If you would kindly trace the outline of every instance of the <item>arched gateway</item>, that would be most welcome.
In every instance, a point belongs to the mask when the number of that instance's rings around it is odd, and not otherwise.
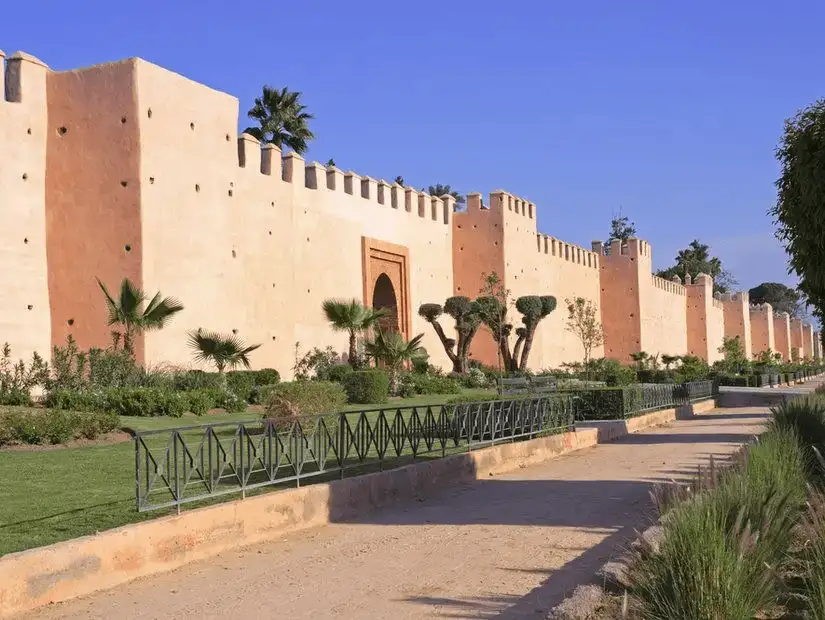
[[[410,337],[411,316],[409,302],[409,253],[406,247],[362,237],[364,304],[368,307],[387,310],[387,317],[381,321],[382,329],[400,332],[406,338]]]

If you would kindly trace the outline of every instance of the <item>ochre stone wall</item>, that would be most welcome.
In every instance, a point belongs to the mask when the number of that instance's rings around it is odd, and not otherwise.
[[[46,198],[45,189],[47,124],[47,67],[37,59],[19,52],[6,59],[4,80],[4,54],[0,51],[0,279],[2,286],[0,297],[0,345],[8,341],[14,358],[29,358],[35,351],[45,356],[49,354],[51,337],[49,299],[47,274]]]
[[[783,359],[787,361],[791,359],[791,349],[790,344],[791,340],[790,331],[790,315],[786,312],[782,312],[774,315],[774,341],[775,347],[774,352],[781,354]]]
[[[134,82],[136,61],[128,60],[83,70],[50,73],[48,77],[48,150],[46,162],[47,242],[49,258],[49,287],[53,344],[63,344],[70,333],[82,348],[109,346],[111,341],[108,330],[101,329],[108,317],[97,278],[117,297],[123,276],[142,287],[142,267],[139,121]],[[134,344],[137,357],[143,360],[143,339],[139,337]]]
[[[236,132],[240,112],[238,99],[142,60],[132,59],[73,71],[51,72],[43,63],[23,53],[7,58],[0,107],[0,265],[5,293],[0,298],[0,342],[9,341],[15,357],[44,354],[71,334],[83,348],[110,344],[110,331],[98,277],[115,293],[126,276],[151,295],[157,292],[178,298],[186,308],[162,330],[149,333],[135,343],[139,360],[149,364],[193,365],[186,333],[199,327],[237,335],[249,344],[262,344],[252,357],[254,367],[275,367],[288,378],[297,355],[315,347],[347,350],[347,334],[333,332],[320,309],[327,298],[353,299],[372,304],[377,281],[388,282],[376,304],[395,300],[398,326],[407,337],[422,333],[433,364],[450,369],[438,337],[417,311],[422,303],[443,303],[451,295],[479,296],[485,274],[498,273],[513,300],[524,295],[554,295],[559,306],[538,328],[529,363],[536,370],[582,359],[582,344],[567,328],[566,299],[582,297],[596,305],[605,333],[605,345],[592,353],[626,361],[634,351],[674,355],[692,352],[714,362],[724,335],[740,334],[749,353],[773,347],[773,319],[739,301],[713,299],[712,282],[687,286],[653,277],[651,244],[637,239],[615,243],[607,251],[596,241],[590,250],[538,232],[536,204],[503,191],[494,191],[484,205],[480,193],[468,194],[466,210],[454,212],[454,200],[311,162]],[[789,344],[810,356],[819,335],[800,324],[789,331]],[[497,347],[482,328],[471,350],[473,358],[495,365]],[[512,307],[509,316],[518,327],[521,315]],[[441,322],[451,336],[451,318]]]
[[[603,307],[617,310],[602,313],[605,332],[605,355],[623,361],[629,361],[632,353],[644,351],[651,355],[681,355],[687,353],[687,311],[686,290],[684,286],[652,275],[652,249],[648,242],[631,238],[626,244],[616,241],[611,244],[607,255],[601,256],[601,298]],[[598,252],[603,247],[600,243],[594,242],[593,246]]]
[[[599,256],[592,251],[545,235],[537,234],[535,205],[506,192],[496,191],[490,197],[491,209],[500,209],[503,215],[505,285],[511,292],[513,300],[528,295],[551,295],[557,298],[557,308],[539,324],[529,359],[530,368],[556,368],[565,362],[581,360],[583,356],[583,347],[577,336],[567,329],[568,313],[565,300],[580,297],[592,302],[601,315]],[[511,318],[517,326],[521,324],[521,315],[513,308]],[[603,347],[599,345],[590,354],[595,358],[604,356]]]
[[[765,351],[776,351],[774,332],[774,327],[773,310],[770,304],[765,303],[761,305],[755,305],[750,307],[750,313],[752,344],[752,352],[754,356]]]
[[[699,274],[696,281],[686,286],[687,292],[687,337],[689,354],[701,357],[710,363],[717,361],[723,357],[719,349],[723,344],[724,334],[724,312],[722,302],[713,296],[713,279],[705,274]]]
[[[739,337],[747,359],[753,359],[751,327],[749,308],[749,296],[747,292],[722,294],[721,299],[723,309],[724,337],[729,338]]]

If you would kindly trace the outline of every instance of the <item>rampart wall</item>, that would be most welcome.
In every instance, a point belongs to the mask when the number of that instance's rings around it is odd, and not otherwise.
[[[453,294],[478,297],[486,274],[498,273],[513,299],[526,295],[554,295],[559,306],[539,327],[529,361],[533,370],[582,359],[582,344],[567,328],[566,300],[582,297],[595,304],[605,331],[605,345],[592,352],[627,361],[632,352],[680,354],[695,351],[713,362],[724,334],[742,333],[746,347],[773,340],[754,313],[712,297],[706,284],[687,286],[652,276],[651,244],[635,238],[605,250],[598,242],[590,250],[538,232],[534,203],[503,191],[492,192],[485,205],[480,194],[468,194],[466,210],[454,212],[454,200],[313,162],[237,133],[239,100],[138,58],[71,71],[53,72],[37,59],[19,53],[7,58],[0,107],[0,263],[5,293],[0,298],[0,339],[9,341],[16,357],[26,357],[72,335],[83,348],[110,344],[110,331],[98,277],[114,294],[125,276],[151,295],[157,291],[178,298],[186,308],[165,329],[148,333],[136,343],[138,358],[147,363],[192,364],[186,333],[199,327],[237,335],[250,344],[263,344],[251,359],[256,367],[273,366],[289,377],[299,342],[300,354],[315,346],[346,350],[346,334],[333,332],[322,315],[321,303],[328,298],[357,299],[368,305],[385,304],[387,281],[400,330],[409,337],[422,332],[433,364],[450,367],[434,331],[416,312],[421,303],[442,303]],[[489,334],[482,331],[474,342],[473,357],[494,364],[497,350]],[[795,330],[798,349],[811,353],[815,334]],[[513,307],[509,317],[518,326],[521,316]]]
[[[791,340],[790,331],[790,315],[786,312],[774,313],[774,341],[775,347],[774,352],[780,354],[784,360],[791,360],[791,348],[790,344]]]
[[[774,323],[773,310],[770,304],[765,303],[760,305],[751,305],[750,310],[751,331],[752,339],[752,352],[754,356],[766,351],[776,351],[774,331]]]
[[[50,318],[48,284],[45,191],[47,124],[46,80],[48,69],[42,62],[26,54],[18,53],[6,58],[0,51],[0,74],[4,74],[4,79],[0,79],[0,277],[3,283],[0,299],[0,344],[8,342],[15,357],[29,357],[36,351],[47,357],[50,349]]]
[[[687,292],[687,329],[688,353],[700,357],[712,363],[724,357],[720,351],[725,335],[723,302],[715,298],[713,292],[713,279],[705,274],[699,274],[694,282],[686,286]]]
[[[747,359],[753,359],[751,327],[749,307],[749,295],[746,291],[736,293],[729,293],[721,295],[720,299],[723,307],[724,337],[729,338],[739,338],[744,350]]]
[[[625,244],[615,240],[604,255],[602,242],[593,242],[592,247],[597,254],[601,254],[601,298],[603,307],[616,310],[603,314],[606,356],[628,362],[632,353],[644,351],[652,355],[663,354],[680,355],[687,352],[687,318],[686,289],[679,283],[667,281],[652,274],[652,249],[648,242],[637,239],[631,239]]]

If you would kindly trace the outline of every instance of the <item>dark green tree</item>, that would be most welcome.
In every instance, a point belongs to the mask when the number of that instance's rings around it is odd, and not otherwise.
[[[683,281],[688,274],[694,279],[702,272],[714,278],[714,292],[722,293],[727,292],[736,286],[737,282],[729,272],[724,269],[719,258],[710,256],[708,245],[701,243],[698,239],[692,241],[687,248],[680,250],[675,259],[675,265],[667,269],[659,271],[657,275],[665,279],[670,280],[677,274]]]
[[[781,312],[786,312],[793,317],[803,318],[804,314],[804,302],[802,294],[797,290],[780,283],[770,282],[764,282],[749,290],[749,298],[751,303],[758,304],[768,303],[772,306],[774,313]]]
[[[264,85],[261,97],[256,98],[253,107],[247,112],[250,118],[257,121],[258,125],[247,128],[245,132],[253,136],[263,143],[271,143],[283,149],[288,148],[299,154],[304,153],[308,147],[308,142],[315,137],[307,123],[315,117],[306,111],[306,106],[300,103],[301,93],[296,91],[290,91],[286,88],[279,89]]]
[[[326,167],[336,167],[336,164],[334,158],[330,158],[326,163]]]
[[[507,320],[507,308],[498,297],[491,295],[478,297],[477,302],[481,309],[482,320],[491,332],[498,345],[505,369],[511,372],[522,371],[526,370],[529,356],[537,328],[540,322],[556,308],[557,303],[555,297],[549,296],[524,296],[517,299],[515,304],[516,308],[522,315],[522,325],[515,329],[517,338],[511,352],[510,345],[510,336],[513,332],[515,326]]]
[[[419,314],[432,325],[453,365],[453,372],[462,374],[466,374],[469,369],[469,347],[481,323],[481,309],[478,303],[463,296],[455,296],[447,299],[443,307],[438,304],[422,304],[419,309]],[[457,338],[448,338],[438,320],[444,312],[455,320],[455,330]]]
[[[605,242],[605,246],[609,246],[613,240],[620,240],[624,242],[631,238],[635,237],[637,233],[635,225],[627,216],[622,216],[620,212],[619,215],[612,217],[609,236]]]
[[[405,186],[405,182],[404,178],[400,175],[399,175],[395,178],[394,182],[402,187]]]
[[[775,153],[782,169],[776,184],[778,193],[776,203],[770,211],[778,228],[777,235],[790,257],[790,269],[800,277],[799,289],[807,298],[816,316],[822,321],[825,317],[825,214],[825,99],[820,99],[785,121],[784,133]]]
[[[452,189],[450,185],[445,185],[437,184],[435,185],[430,185],[426,191],[432,196],[440,197],[446,195],[452,196],[455,200],[456,210],[460,204],[461,205],[465,203],[465,197],[457,192],[458,191]]]

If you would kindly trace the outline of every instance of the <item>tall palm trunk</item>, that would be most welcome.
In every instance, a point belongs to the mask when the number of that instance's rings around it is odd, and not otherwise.
[[[357,361],[357,339],[355,330],[351,329],[349,335],[349,364],[354,368],[356,368],[358,364]]]

